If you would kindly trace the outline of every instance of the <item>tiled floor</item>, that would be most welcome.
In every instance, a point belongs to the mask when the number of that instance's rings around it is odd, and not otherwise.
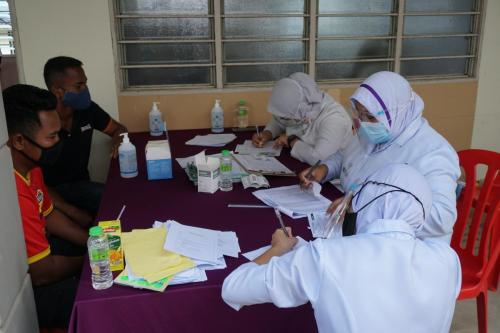
[[[476,304],[475,299],[458,301],[455,310],[454,318],[450,332],[455,333],[465,333],[478,332],[476,309]],[[496,292],[490,292],[488,296],[489,297],[488,304],[488,333],[496,333],[500,332],[500,289]]]

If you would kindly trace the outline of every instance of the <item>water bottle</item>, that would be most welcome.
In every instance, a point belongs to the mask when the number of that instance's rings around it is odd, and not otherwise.
[[[106,289],[112,286],[113,282],[113,277],[110,269],[109,248],[107,237],[104,233],[102,227],[96,226],[89,229],[89,234],[90,236],[87,243],[92,276],[92,285],[94,289],[99,290]]]
[[[230,152],[227,150],[223,150],[222,153],[221,161],[220,166],[220,182],[219,186],[220,190],[225,192],[230,191],[232,191],[233,187],[232,180],[232,158]]]

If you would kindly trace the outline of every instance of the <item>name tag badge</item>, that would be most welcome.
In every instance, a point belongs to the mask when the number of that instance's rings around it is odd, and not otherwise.
[[[89,124],[86,125],[81,127],[81,132],[82,132],[92,129],[91,125]]]

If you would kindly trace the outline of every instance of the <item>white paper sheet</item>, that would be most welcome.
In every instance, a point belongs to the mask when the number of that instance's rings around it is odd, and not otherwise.
[[[246,141],[242,144],[237,145],[235,151],[240,154],[245,155],[262,155],[279,157],[282,151],[282,147],[274,148],[274,142],[272,141],[265,143],[263,147],[259,148],[253,145],[251,140],[244,140]]]
[[[241,155],[237,154],[232,156],[248,171],[251,172],[251,171],[266,174],[274,174],[278,175],[282,174],[285,175],[289,174],[293,175],[295,173],[288,168],[274,157],[263,156]]]
[[[242,254],[242,255],[250,261],[252,261],[263,254],[264,253],[270,248],[271,248],[271,245],[267,245],[252,251],[247,252]],[[296,249],[308,243],[308,242],[299,236],[297,236],[298,241],[296,245],[295,245],[293,249]]]
[[[240,181],[242,177],[248,175],[248,173],[244,170],[242,168],[236,161],[233,161],[232,166],[232,175],[233,181],[237,180]],[[182,158],[176,158],[176,160],[183,169],[186,169],[188,164],[194,162],[194,157],[195,155],[191,156]],[[221,153],[217,154],[207,155],[207,157],[221,158]]]
[[[216,263],[219,257],[218,242],[218,232],[213,230],[206,229],[182,225],[181,223],[173,222],[169,225],[167,235],[164,246],[164,249],[170,251],[186,256],[190,258],[200,260]]]
[[[230,133],[231,134],[216,134],[198,135],[191,139],[184,144],[189,145],[205,146],[212,147],[220,147],[224,146],[230,142],[237,138],[234,134]]]
[[[291,185],[282,187],[260,190],[253,192],[256,197],[268,205],[279,209],[283,213],[295,219],[296,218],[306,217],[307,214],[313,212],[324,212],[332,202],[322,195],[314,196],[311,192],[302,190],[299,185]]]

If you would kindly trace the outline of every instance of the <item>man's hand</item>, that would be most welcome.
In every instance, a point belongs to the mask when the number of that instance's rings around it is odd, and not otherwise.
[[[115,158],[118,156],[118,149],[122,141],[123,136],[118,135],[122,133],[115,133],[112,138],[112,144],[110,157]]]
[[[112,137],[112,146],[110,156],[114,158],[118,157],[118,148],[122,141],[122,136],[121,138],[120,134],[128,132],[127,128],[118,122],[113,119],[111,119],[109,126],[105,129],[104,133]]]
[[[264,146],[264,144],[272,139],[272,133],[269,131],[265,130],[260,133],[259,132],[259,136],[256,132],[252,137],[252,144],[256,147],[260,148]]]
[[[321,183],[327,175],[328,173],[328,168],[325,164],[321,164],[315,168],[311,174],[310,176],[309,173],[312,167],[310,167],[300,172],[299,177],[300,186],[304,189],[307,189],[311,187],[313,182]]]

